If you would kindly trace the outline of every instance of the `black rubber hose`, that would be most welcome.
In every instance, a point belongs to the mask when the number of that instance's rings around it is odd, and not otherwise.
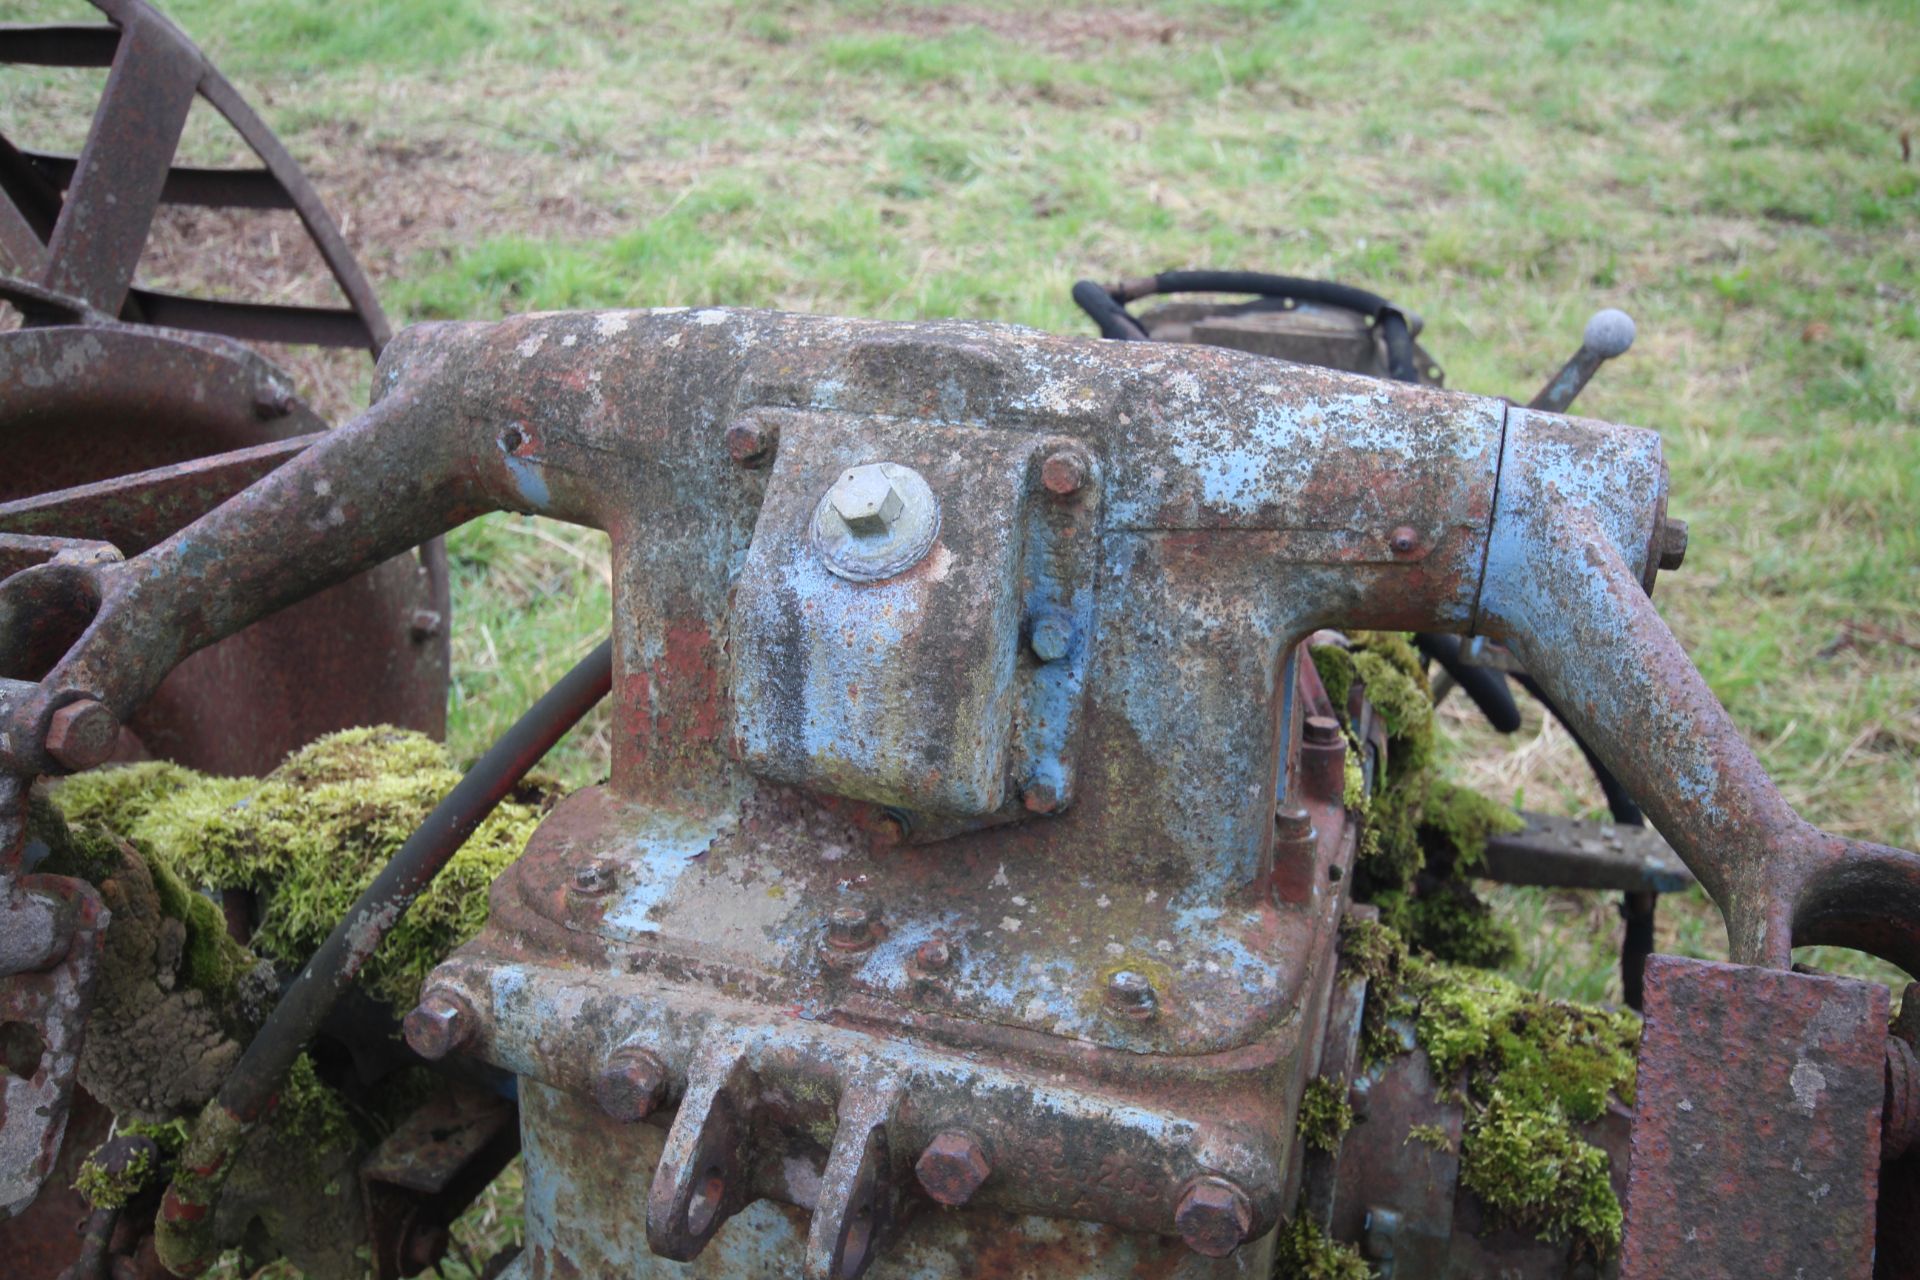
[[[1083,280],[1075,283],[1072,289],[1072,298],[1098,326],[1103,338],[1118,340],[1147,340],[1148,336],[1144,328],[1107,289],[1094,281]]]
[[[1414,638],[1417,648],[1441,667],[1454,682],[1476,705],[1493,728],[1503,734],[1514,733],[1521,725],[1521,716],[1502,671],[1466,664],[1461,659],[1462,644],[1457,636],[1441,633],[1417,633]]]
[[[1269,297],[1284,297],[1336,307],[1372,316],[1397,309],[1387,299],[1371,292],[1332,282],[1246,271],[1193,270],[1165,272],[1150,278],[1153,288],[1138,292],[1130,290],[1126,302],[1154,293],[1246,293]]]

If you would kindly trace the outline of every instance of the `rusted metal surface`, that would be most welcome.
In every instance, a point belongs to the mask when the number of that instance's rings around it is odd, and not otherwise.
[[[472,1085],[448,1081],[442,1092],[402,1120],[360,1168],[375,1280],[397,1280],[419,1274],[436,1264],[448,1246],[448,1227],[519,1151],[516,1109],[510,1101]]]
[[[1680,892],[1694,884],[1693,876],[1656,831],[1643,827],[1522,812],[1526,826],[1519,831],[1490,836],[1483,861],[1472,870],[1475,876],[1505,883],[1657,893]]]
[[[1877,984],[1655,955],[1648,965],[1646,1023],[1640,1048],[1623,1280],[1685,1275],[1699,1278],[1813,1275],[1864,1280],[1872,1274],[1889,994]]]
[[[527,1275],[641,1274],[714,1257],[816,1277],[884,1274],[914,1258],[927,1275],[958,1274],[924,1252],[1000,1218],[1105,1224],[1088,1277],[1153,1256],[1173,1274],[1256,1274],[1298,1181],[1292,1123],[1339,995],[1332,957],[1357,835],[1344,810],[1347,741],[1295,644],[1321,626],[1465,631],[1478,626],[1509,642],[1716,895],[1817,847],[1858,882],[1788,881],[1781,937],[1745,937],[1755,899],[1725,898],[1742,953],[1832,929],[1847,893],[1903,880],[1914,855],[1853,848],[1797,825],[1757,767],[1716,774],[1738,742],[1643,594],[1664,545],[1665,471],[1652,433],[1526,412],[1497,402],[1194,347],[1080,342],[982,324],[901,325],[710,309],[542,316],[410,330],[386,350],[375,407],[140,557],[65,570],[102,602],[88,632],[0,720],[0,764],[15,775],[54,768],[46,731],[59,708],[90,697],[124,720],[185,653],[485,510],[529,511],[607,529],[614,540],[616,736],[611,780],[568,797],[494,886],[488,930],[437,970],[409,1029],[418,1049],[481,1059],[520,1077],[529,1178]],[[852,538],[890,538],[913,494],[837,491],[850,473],[884,464],[919,475],[940,507],[934,540],[877,581],[833,571],[814,529],[827,509]],[[934,1213],[915,1166],[956,1131],[974,1139],[990,1168],[961,1209]],[[1355,725],[1363,776],[1384,768],[1384,733],[1363,707]],[[660,1111],[599,1095],[640,1061]]]

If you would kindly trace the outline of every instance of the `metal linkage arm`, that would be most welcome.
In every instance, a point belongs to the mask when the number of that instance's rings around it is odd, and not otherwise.
[[[1645,590],[1646,569],[1627,562],[1622,541],[1607,525],[1608,498],[1589,485],[1606,471],[1557,436],[1553,420],[1515,409],[1510,421],[1476,629],[1508,643],[1591,747],[1617,775],[1726,914],[1733,960],[1739,963],[1786,969],[1793,945],[1824,943],[1858,948],[1920,973],[1920,854],[1826,834],[1802,819],[1783,798],[1652,604]]]

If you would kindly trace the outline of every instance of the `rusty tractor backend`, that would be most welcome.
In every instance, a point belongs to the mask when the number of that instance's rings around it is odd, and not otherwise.
[[[326,252],[339,238],[289,161],[183,36],[136,0],[102,1],[110,27],[0,29],[0,55],[111,64],[102,128],[72,163],[0,143],[0,235],[23,328],[0,335],[0,420],[40,455],[63,456],[43,432],[157,402],[150,431],[0,500],[0,1216],[13,1231],[81,1179],[91,1207],[56,1271],[75,1280],[198,1275],[227,1251],[292,1258],[318,1277],[419,1275],[446,1254],[448,1224],[519,1151],[525,1176],[525,1250],[498,1263],[519,1280],[589,1277],[1185,1277],[1913,1276],[1920,1000],[1891,1020],[1885,988],[1794,970],[1792,947],[1825,942],[1920,965],[1920,855],[1814,829],[1783,800],[1649,599],[1685,553],[1657,433],[1566,415],[1585,380],[1632,341],[1631,321],[1609,312],[1531,405],[1448,390],[1407,311],[1356,289],[1242,272],[1178,273],[1075,291],[1102,340],[971,321],[895,323],[726,308],[555,313],[387,332],[351,259],[326,253],[352,306],[324,314],[192,309],[130,284],[146,222],[102,175],[135,173],[145,215],[166,198],[289,199]],[[162,975],[239,954],[258,913],[196,895],[119,832],[85,846],[49,817],[48,782],[143,753],[238,774],[343,724],[443,725],[446,603],[435,538],[500,510],[604,529],[613,545],[613,632],[434,804],[300,964],[262,967],[206,1088],[109,1123],[76,1100],[79,1065],[142,900],[176,912]],[[1366,902],[1386,793],[1409,763],[1402,688],[1428,689],[1404,634],[1500,728],[1516,721],[1508,681],[1534,689],[1577,735],[1608,793],[1613,825],[1515,817],[1476,841],[1461,875],[1622,891],[1630,1012],[1574,1009],[1413,956]],[[496,810],[514,803],[540,821],[491,885],[485,925],[433,967],[412,1008],[383,1006],[363,980],[379,949]],[[379,353],[372,408],[328,431],[255,351],[183,330],[360,342]],[[596,702],[613,702],[611,776],[541,809],[527,772]],[[1698,882],[1727,917],[1732,964],[1649,956],[1654,896]],[[170,167],[178,121],[197,90],[236,123],[268,167],[238,179]],[[293,608],[343,662],[317,689],[292,640],[213,692],[182,677]],[[311,1099],[406,1076],[410,1090],[364,1142]],[[315,1176],[282,1202],[243,1171],[274,1143]],[[261,716],[244,745],[159,727]],[[324,770],[304,755],[273,775],[283,801]],[[1160,293],[1199,296],[1136,316],[1128,305]],[[234,791],[206,825],[266,801]]]

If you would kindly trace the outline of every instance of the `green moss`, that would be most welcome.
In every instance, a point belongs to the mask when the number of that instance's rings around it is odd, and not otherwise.
[[[1450,1135],[1444,1127],[1436,1124],[1414,1124],[1409,1126],[1407,1142],[1419,1142],[1436,1150],[1446,1151],[1451,1149],[1452,1143]]]
[[[186,886],[215,891],[252,890],[261,896],[261,914],[251,946],[285,968],[298,967],[318,947],[380,870],[459,777],[441,745],[417,733],[378,726],[328,735],[296,753],[265,779],[202,778],[176,766],[139,765],[78,775],[55,790],[54,801],[71,820],[102,824],[131,841],[150,861],[170,911],[189,925],[188,968],[209,981],[227,972],[238,958],[216,940],[226,937],[218,908]],[[394,927],[361,974],[366,989],[397,1007],[411,1006],[428,971],[485,923],[489,884],[517,855],[559,790],[554,784],[535,778],[494,811]]]
[[[1401,933],[1379,922],[1356,915],[1349,915],[1342,918],[1339,935],[1339,952],[1347,969],[1365,976],[1376,988],[1397,984],[1407,955],[1406,944]]]
[[[1308,1214],[1300,1213],[1279,1231],[1276,1238],[1274,1280],[1370,1280],[1373,1272],[1354,1247],[1336,1242],[1329,1238]]]
[[[1569,1240],[1603,1258],[1619,1246],[1620,1209],[1607,1178],[1608,1156],[1581,1136],[1576,1126],[1601,1119],[1612,1096],[1632,1104],[1638,1023],[1631,1015],[1550,1001],[1492,973],[1413,957],[1404,961],[1401,986],[1369,999],[1367,1053],[1374,1055],[1409,1047],[1388,1023],[1411,1026],[1411,1042],[1427,1053],[1436,1081],[1459,1080],[1466,1109],[1461,1141],[1462,1179],[1500,1221],[1552,1241]],[[1409,1137],[1444,1145],[1445,1132],[1410,1133]]]
[[[1450,962],[1486,968],[1498,968],[1511,962],[1518,952],[1518,941],[1510,925],[1494,916],[1492,910],[1460,880],[1435,880],[1418,896],[1395,889],[1375,894],[1373,901],[1385,925],[1405,939],[1410,947]]]
[[[1489,836],[1519,828],[1521,821],[1509,808],[1436,776],[1432,701],[1417,652],[1405,635],[1356,632],[1346,648],[1325,645],[1312,650],[1312,658],[1331,699],[1344,718],[1349,695],[1359,686],[1373,707],[1387,737],[1386,766],[1369,791],[1360,765],[1361,747],[1356,739],[1347,756],[1346,802],[1364,824],[1357,859],[1356,897],[1381,904],[1386,922],[1419,949],[1446,960],[1482,965],[1502,965],[1514,954],[1514,941],[1459,878],[1481,860]]]
[[[119,1171],[110,1171],[98,1162],[98,1151],[81,1163],[73,1186],[93,1209],[110,1209],[122,1206],[139,1194],[153,1179],[156,1163],[151,1151],[141,1150],[128,1160]]]
[[[1343,1135],[1352,1125],[1354,1117],[1343,1087],[1327,1077],[1319,1076],[1310,1080],[1303,1094],[1297,1127],[1302,1140],[1308,1148],[1330,1153],[1336,1150]]]
[[[274,1130],[281,1135],[317,1150],[324,1150],[350,1146],[358,1141],[359,1135],[340,1095],[320,1079],[309,1056],[303,1053],[294,1063],[279,1093],[273,1119]]]
[[[163,1122],[116,1121],[116,1132],[133,1136],[144,1137],[155,1143],[165,1161],[174,1161],[186,1144],[190,1130],[187,1120],[177,1118]]]
[[[1551,1241],[1570,1239],[1605,1258],[1619,1246],[1623,1212],[1609,1180],[1609,1159],[1605,1152],[1579,1138],[1556,1110],[1535,1111],[1495,1091],[1463,1136],[1460,1175],[1462,1184],[1479,1196],[1501,1221]]]

